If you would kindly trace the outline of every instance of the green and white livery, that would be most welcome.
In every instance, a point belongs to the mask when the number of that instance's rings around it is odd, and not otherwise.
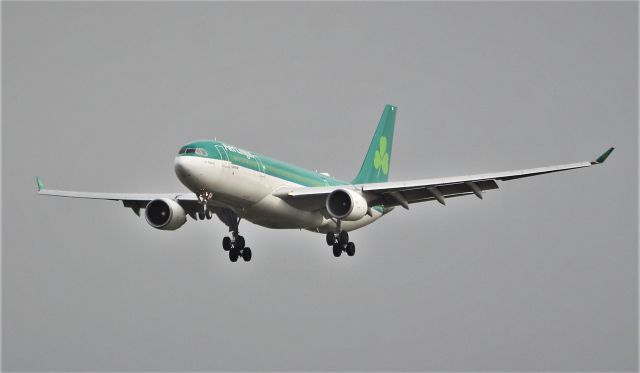
[[[174,230],[182,226],[189,216],[195,220],[209,220],[215,215],[228,227],[231,234],[222,240],[222,246],[234,263],[240,257],[247,261],[251,260],[252,252],[239,232],[239,222],[244,220],[273,229],[302,229],[325,234],[327,244],[332,247],[334,256],[339,257],[343,252],[352,257],[355,252],[355,244],[349,240],[349,232],[372,223],[399,206],[408,209],[411,203],[435,201],[445,205],[447,198],[470,195],[482,198],[485,191],[498,188],[497,182],[602,164],[614,149],[611,148],[594,161],[495,173],[394,182],[389,181],[397,106],[386,105],[358,174],[351,182],[343,181],[324,173],[318,173],[216,140],[201,140],[192,142],[181,147],[174,161],[174,169],[178,178],[190,192],[158,194],[102,193],[67,191],[46,189],[40,178],[36,178],[37,190],[40,195],[121,201],[138,215],[143,211],[148,224],[160,230]]]

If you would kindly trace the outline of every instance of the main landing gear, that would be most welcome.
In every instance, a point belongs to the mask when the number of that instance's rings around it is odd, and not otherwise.
[[[202,210],[197,211],[198,220],[211,219],[215,213],[224,224],[228,226],[232,236],[227,236],[223,238],[222,243],[223,249],[228,252],[231,262],[237,262],[240,257],[246,262],[250,261],[252,257],[252,252],[250,248],[245,246],[245,240],[243,236],[239,235],[239,231],[238,227],[241,219],[234,211],[226,208],[219,208],[213,209],[208,206],[209,201],[213,198],[213,193],[205,191],[201,191],[198,195],[198,201],[202,206]]]
[[[229,230],[232,234],[223,238],[222,243],[223,249],[229,253],[229,258],[231,262],[236,262],[241,257],[246,262],[250,261],[252,257],[252,252],[250,248],[245,246],[245,240],[243,236],[239,235],[239,230],[238,228],[241,218],[237,216],[234,212],[228,209],[224,209],[217,212],[218,217],[229,227]]]
[[[328,245],[333,247],[333,255],[336,257],[340,257],[343,251],[349,256],[353,256],[355,253],[355,244],[349,241],[349,236],[347,232],[343,230],[339,230],[339,233],[335,233],[331,232],[327,233],[326,237],[326,241]]]
[[[224,250],[229,252],[229,258],[232,262],[236,262],[240,256],[246,262],[250,261],[252,257],[252,253],[250,248],[245,246],[245,241],[244,237],[239,235],[237,231],[233,231],[232,235],[231,237],[227,236],[223,238],[222,245]]]

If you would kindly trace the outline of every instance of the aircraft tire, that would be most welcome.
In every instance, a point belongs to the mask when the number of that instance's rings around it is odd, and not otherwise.
[[[229,251],[229,258],[231,262],[235,262],[237,261],[239,256],[239,252],[237,249],[233,248],[230,250]]]
[[[353,242],[349,242],[346,247],[346,250],[345,250],[348,256],[353,256],[355,253],[355,245]]]
[[[231,238],[227,236],[225,236],[222,241],[222,246],[225,251],[229,251],[230,250],[232,245],[231,244]]]
[[[347,245],[349,241],[349,237],[348,232],[344,231],[341,231],[339,234],[339,240],[338,238],[339,243],[343,245]]]
[[[205,218],[205,213],[203,211],[199,211],[197,215],[198,215],[198,219],[200,220],[204,220]]]
[[[335,234],[330,232],[326,234],[326,241],[328,246],[333,246],[335,243],[336,239]]]
[[[237,250],[241,250],[244,249],[245,245],[245,240],[243,236],[237,236],[235,240],[234,246]]]
[[[252,257],[252,253],[250,248],[249,247],[245,247],[242,251],[242,257],[245,262],[249,262],[250,261]]]
[[[340,257],[342,253],[343,250],[341,245],[337,243],[333,245],[333,255],[336,257]]]

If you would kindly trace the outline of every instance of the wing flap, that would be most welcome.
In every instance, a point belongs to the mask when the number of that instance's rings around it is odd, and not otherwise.
[[[374,194],[379,197],[376,199],[372,199],[370,203],[372,205],[381,204],[390,207],[403,204],[394,197],[392,193],[401,193],[408,204],[427,201],[438,201],[438,196],[434,193],[433,188],[436,188],[437,192],[445,199],[460,196],[478,194],[473,189],[474,185],[478,190],[482,192],[486,190],[498,189],[497,183],[493,180],[483,180],[472,183],[462,183],[433,186],[413,187],[409,189],[398,191],[383,191],[379,190],[375,192],[366,192],[369,194]]]

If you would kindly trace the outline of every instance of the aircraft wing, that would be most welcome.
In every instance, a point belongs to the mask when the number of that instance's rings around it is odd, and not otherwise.
[[[402,206],[407,209],[411,203],[430,201],[437,201],[444,205],[449,198],[467,195],[474,195],[481,199],[484,191],[498,188],[496,181],[504,181],[581,168],[593,166],[604,162],[615,148],[610,148],[594,161],[510,171],[452,177],[415,180],[409,181],[372,183],[340,186],[299,188],[285,188],[276,190],[274,194],[296,207],[311,210],[323,209],[327,195],[336,189],[349,188],[362,192],[368,202],[369,206],[384,205],[385,207]]]
[[[46,189],[40,178],[36,176],[37,190],[38,194],[45,195],[74,198],[93,199],[118,201],[122,201],[125,207],[129,207],[138,215],[141,208],[144,208],[152,200],[160,198],[169,198],[177,201],[185,210],[190,215],[201,209],[197,196],[193,193],[169,193],[159,194],[119,193],[105,193],[89,192],[69,191]]]

